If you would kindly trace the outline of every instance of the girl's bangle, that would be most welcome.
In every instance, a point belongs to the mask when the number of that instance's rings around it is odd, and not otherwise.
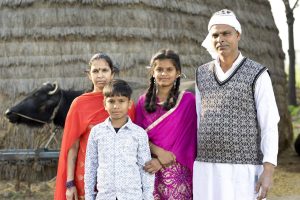
[[[163,166],[163,164],[162,163],[158,157],[156,157],[156,158],[161,165]]]

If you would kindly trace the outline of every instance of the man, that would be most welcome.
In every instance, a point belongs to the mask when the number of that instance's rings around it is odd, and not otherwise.
[[[193,188],[194,200],[250,200],[266,198],[271,185],[274,168],[277,164],[278,140],[278,128],[279,116],[270,78],[266,67],[242,55],[238,47],[242,32],[240,24],[232,11],[224,9],[213,15],[208,25],[208,35],[202,45],[205,46],[215,60],[199,67],[196,73],[196,90],[197,112],[199,121],[198,132],[198,144],[197,157],[194,165]]]

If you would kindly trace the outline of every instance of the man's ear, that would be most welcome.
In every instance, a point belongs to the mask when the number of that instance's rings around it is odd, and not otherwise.
[[[238,42],[241,38],[241,35],[237,30],[237,36]]]

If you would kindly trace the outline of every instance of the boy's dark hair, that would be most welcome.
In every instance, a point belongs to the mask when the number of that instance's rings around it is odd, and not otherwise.
[[[131,99],[132,91],[131,87],[129,85],[126,81],[119,79],[113,79],[113,80],[106,85],[105,85],[103,89],[103,93],[105,97],[122,96],[124,96],[128,98],[129,99]]]

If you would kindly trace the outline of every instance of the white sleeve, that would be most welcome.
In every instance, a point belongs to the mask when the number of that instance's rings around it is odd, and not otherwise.
[[[255,87],[255,103],[256,105],[258,122],[261,130],[261,149],[264,156],[263,159],[263,163],[267,162],[277,165],[278,143],[278,123],[280,119],[277,106],[270,77],[267,71],[264,71],[257,80]]]

